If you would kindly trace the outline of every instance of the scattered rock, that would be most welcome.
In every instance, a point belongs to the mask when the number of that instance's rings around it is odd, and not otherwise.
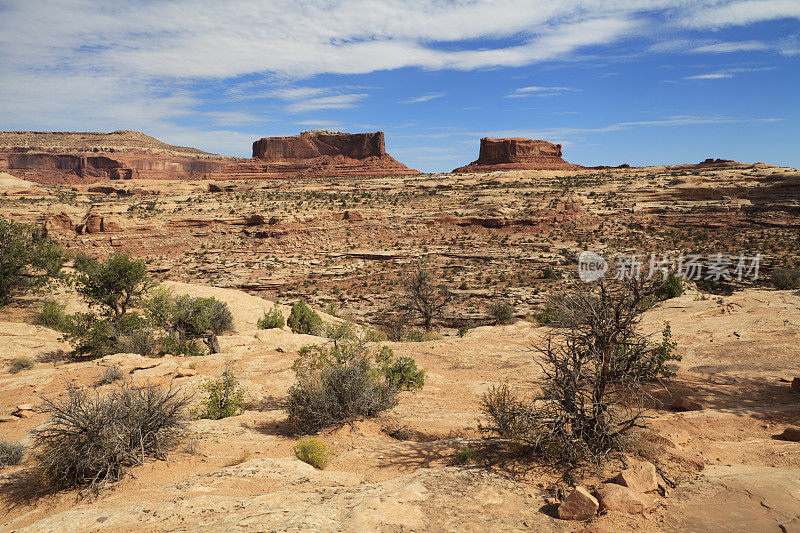
[[[256,226],[265,225],[266,221],[264,216],[259,214],[253,214],[244,218],[245,224],[248,226]]]
[[[627,468],[618,474],[615,480],[617,484],[627,487],[636,492],[644,493],[657,490],[658,486],[658,478],[655,466],[648,462],[641,462]]]
[[[676,411],[696,411],[704,409],[704,406],[698,402],[685,397],[677,397],[673,402],[671,408]]]
[[[558,516],[563,520],[576,520],[581,521],[590,519],[596,514],[599,508],[599,503],[597,499],[589,493],[587,489],[579,486],[558,506]]]
[[[363,215],[357,211],[349,211],[349,210],[344,212],[343,219],[352,222],[363,221],[364,219]]]
[[[664,450],[666,454],[677,461],[696,469],[696,470],[701,471],[705,468],[705,463],[701,456],[686,451],[675,448],[668,447]]]
[[[35,415],[35,406],[31,404],[21,404],[16,407],[16,410],[11,414],[18,418],[29,418]]]
[[[9,422],[15,421],[16,419],[17,418],[11,415],[0,415],[0,423]]]
[[[672,447],[677,447],[688,442],[689,438],[689,433],[685,429],[673,428],[668,428],[660,432],[660,435],[669,441],[672,445]]]
[[[781,439],[793,442],[800,442],[800,427],[796,427],[788,426],[779,437]]]
[[[652,497],[624,486],[612,483],[600,484],[597,489],[598,497],[601,509],[616,511],[631,515],[638,514],[642,514],[655,508],[656,502]]]

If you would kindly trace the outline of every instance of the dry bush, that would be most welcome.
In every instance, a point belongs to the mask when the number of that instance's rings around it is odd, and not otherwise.
[[[439,317],[444,309],[450,302],[452,298],[452,294],[444,284],[436,282],[432,273],[422,265],[417,265],[412,271],[405,276],[406,280],[405,286],[407,299],[405,306],[407,310],[419,316],[425,331],[431,331],[434,320]]]
[[[645,281],[632,281],[611,285],[603,281],[594,286],[583,286],[559,299],[560,307],[554,307],[554,322],[559,324],[544,341],[534,347],[545,380],[538,397],[531,400],[521,398],[507,386],[496,387],[483,397],[483,410],[490,422],[481,429],[510,443],[517,449],[531,452],[546,463],[569,469],[587,464],[599,464],[611,453],[624,448],[626,432],[640,425],[646,397],[644,384],[670,374],[664,364],[676,357],[668,326],[664,329],[662,343],[654,344],[636,330],[642,314],[657,288]]]
[[[33,432],[35,455],[40,471],[50,484],[60,488],[81,487],[95,493],[100,492],[106,484],[120,479],[130,467],[141,464],[151,458],[164,459],[167,452],[177,444],[183,434],[185,416],[184,409],[188,400],[178,389],[149,386],[138,388],[123,384],[104,395],[90,394],[73,386],[68,387],[66,398],[60,399],[44,399],[43,411],[51,416],[44,425]]]

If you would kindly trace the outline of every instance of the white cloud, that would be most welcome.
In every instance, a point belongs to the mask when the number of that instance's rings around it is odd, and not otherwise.
[[[574,91],[579,91],[579,89],[568,87],[557,87],[530,86],[526,87],[518,88],[511,93],[503,97],[506,98],[518,98],[534,96],[541,96],[539,97],[551,96],[565,92]]]
[[[442,92],[438,93],[431,93],[417,97],[413,97],[399,102],[400,103],[412,104],[413,103],[421,103],[426,102],[446,96],[446,93]]]
[[[716,28],[737,25],[744,25],[756,22],[787,18],[795,18],[800,19],[800,3],[796,0],[746,0],[731,2],[716,2],[709,6],[702,6],[688,13],[680,19],[680,23],[686,27],[699,28]]]

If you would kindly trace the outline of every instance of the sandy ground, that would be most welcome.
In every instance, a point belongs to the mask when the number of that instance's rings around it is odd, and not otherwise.
[[[75,493],[37,494],[33,487],[10,483],[1,488],[0,531],[272,531],[276,530],[371,531],[577,531],[585,524],[557,520],[551,487],[555,476],[512,463],[484,460],[477,465],[454,467],[453,454],[469,444],[482,449],[479,430],[481,395],[494,384],[507,382],[532,391],[540,373],[529,348],[546,330],[527,321],[472,329],[466,336],[421,343],[387,343],[400,355],[411,355],[428,374],[423,391],[401,394],[399,406],[380,417],[323,433],[320,438],[334,449],[334,457],[326,470],[317,470],[294,458],[292,449],[297,439],[287,434],[282,402],[295,377],[290,368],[300,346],[325,340],[283,331],[256,329],[255,320],[273,303],[235,290],[172,282],[174,292],[215,296],[227,302],[235,315],[236,333],[220,337],[222,353],[209,356],[150,359],[122,353],[95,361],[56,365],[43,363],[14,375],[0,370],[0,416],[14,412],[16,405],[62,394],[68,381],[93,389],[104,366],[118,363],[133,382],[172,383],[191,393],[208,377],[217,377],[230,359],[248,394],[249,408],[244,414],[219,421],[191,421],[192,438],[166,461],[149,462],[94,500],[80,500]],[[795,531],[800,521],[800,444],[775,439],[787,425],[800,423],[800,399],[786,381],[800,374],[800,296],[788,291],[747,289],[728,297],[710,297],[691,291],[647,312],[642,328],[656,334],[668,320],[682,357],[675,378],[653,393],[666,404],[651,411],[650,427],[665,433],[685,429],[689,437],[682,449],[701,458],[708,467],[700,473],[662,461],[678,485],[659,497],[657,509],[644,517],[608,512],[590,522],[609,531],[781,531]],[[55,331],[21,322],[25,309],[6,308],[0,316],[0,365],[20,355],[32,356],[64,346]],[[30,431],[46,419],[38,413],[28,418],[11,417],[0,425],[3,440],[27,442]],[[675,413],[666,408],[672,396],[687,395],[706,406],[702,411]],[[387,434],[399,426],[407,426],[410,440],[396,440]],[[0,475],[8,482],[27,465],[5,469]],[[586,479],[590,486],[612,471]],[[197,375],[175,377],[191,368]]]

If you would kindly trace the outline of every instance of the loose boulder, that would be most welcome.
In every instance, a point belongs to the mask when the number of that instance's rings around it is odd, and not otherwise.
[[[779,437],[783,440],[794,442],[800,442],[800,427],[796,427],[788,426]]]
[[[633,491],[643,493],[654,491],[658,489],[658,477],[655,466],[651,463],[647,462],[640,462],[629,467],[620,472],[616,477],[615,482],[620,485],[630,488]]]
[[[655,508],[656,502],[652,497],[624,486],[612,483],[607,483],[598,485],[597,491],[600,508],[606,510],[616,511],[631,515],[638,514],[642,514]]]
[[[586,488],[578,486],[559,506],[558,511],[559,518],[566,520],[576,520],[581,521],[590,519],[596,514],[599,508],[599,502]]]

